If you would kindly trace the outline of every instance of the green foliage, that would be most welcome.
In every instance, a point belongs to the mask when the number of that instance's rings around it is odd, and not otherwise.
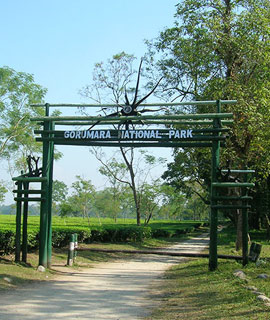
[[[64,208],[62,208],[62,211],[60,210],[61,206],[66,200],[68,192],[68,188],[66,184],[63,182],[58,180],[54,180],[53,183],[52,202],[52,209],[54,214],[60,214],[63,210],[63,213],[66,212]]]
[[[19,164],[20,169],[24,169],[20,159],[34,152],[40,152],[40,146],[35,142],[33,132],[35,126],[30,120],[31,117],[45,114],[43,108],[32,108],[29,106],[33,103],[40,103],[45,95],[46,89],[35,83],[32,75],[27,73],[19,72],[7,67],[2,67],[0,70],[0,114],[1,118],[0,123],[0,158],[14,159],[14,154],[16,154],[15,161],[17,165]]]
[[[10,231],[12,230],[8,231],[0,231],[0,253],[8,254],[15,250],[15,235],[14,231]]]
[[[105,217],[109,217],[113,219],[116,221],[118,216],[121,211],[121,190],[116,189],[112,188],[106,188],[106,189],[96,192],[94,203],[95,211],[99,213],[99,215]]]
[[[120,53],[115,55],[105,63],[101,62],[96,63],[92,75],[92,80],[91,84],[84,87],[81,92],[83,96],[91,99],[98,103],[111,102],[110,98],[113,97],[113,101],[116,103],[121,103],[120,99],[124,98],[125,90],[132,80],[133,75],[137,72],[133,71],[132,65],[135,59],[133,55],[126,54],[124,51]],[[127,91],[133,91],[132,87],[131,89],[127,89]]]
[[[78,233],[78,241],[82,243],[102,242],[111,243],[141,242],[146,239],[163,237],[166,238],[174,237],[191,232],[203,224],[199,222],[178,222],[162,221],[150,223],[148,226],[137,226],[135,220],[120,220],[117,224],[111,219],[102,219],[101,226],[99,220],[93,218],[90,225],[85,219],[77,217],[62,218],[53,216],[52,239],[52,243],[53,247],[58,248],[66,246],[69,244],[70,235],[73,233]],[[15,231],[16,227],[15,220],[15,216],[2,216],[0,222],[0,253],[8,254],[14,251],[15,247]],[[30,216],[28,219],[28,250],[37,249],[39,245],[39,217]]]
[[[68,191],[68,187],[67,186],[63,181],[55,180],[53,182],[53,189],[52,198],[53,202],[58,203],[60,203],[66,200],[67,195]]]
[[[163,87],[166,98],[172,100],[178,99],[199,100],[236,99],[238,104],[224,107],[223,111],[234,113],[234,124],[225,148],[221,151],[221,165],[225,165],[228,159],[233,168],[243,168],[248,167],[256,170],[256,197],[261,198],[260,187],[270,175],[269,128],[270,111],[269,107],[270,77],[270,15],[270,2],[265,0],[260,1],[246,0],[210,0],[203,1],[197,0],[183,0],[176,6],[175,23],[173,27],[165,29],[155,40],[149,43],[149,69],[153,65],[158,67],[158,71],[164,76]],[[175,151],[175,163],[170,164],[164,178],[187,193],[193,192],[194,181],[204,187],[203,193],[208,192],[210,172],[210,153],[199,150],[180,150]],[[256,203],[253,208],[258,226],[263,210]],[[189,112],[214,112],[211,107],[196,107],[189,109]]]
[[[109,227],[103,226],[102,228],[95,230],[91,230],[91,242],[125,242],[129,241],[136,242],[140,242],[144,240],[144,239],[151,238],[152,234],[151,229],[150,227],[136,226],[119,226],[115,225],[117,226],[107,226]]]
[[[76,181],[72,185],[73,190],[72,195],[65,200],[63,197],[59,206],[60,216],[64,217],[65,216],[80,216],[89,218],[90,213],[93,209],[95,192],[96,192],[94,187],[90,180],[86,180],[79,176],[76,176]],[[61,192],[66,190],[65,186],[61,184]]]
[[[6,189],[1,180],[0,182],[0,204],[4,201],[5,197],[5,192],[6,194],[8,190]]]

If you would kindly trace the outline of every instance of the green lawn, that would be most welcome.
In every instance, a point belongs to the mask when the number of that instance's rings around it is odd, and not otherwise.
[[[247,285],[255,285],[266,294],[270,285],[269,280],[256,281],[255,275],[266,270],[256,269],[252,265],[243,270],[248,274],[248,283],[235,277],[232,272],[242,267],[237,262],[220,261],[219,266],[217,271],[213,272],[208,271],[207,260],[199,259],[181,264],[167,272],[162,287],[154,288],[152,299],[157,299],[160,301],[159,306],[154,312],[149,319],[160,319],[164,320],[177,319],[185,319],[200,320],[207,319],[220,320],[237,319],[242,320],[261,319],[270,320],[270,308],[264,305],[251,291],[246,288]]]
[[[238,262],[230,260],[219,260],[217,271],[211,272],[208,269],[208,259],[194,259],[174,267],[167,272],[161,286],[152,290],[153,294],[152,299],[159,299],[159,306],[153,313],[149,319],[153,320],[158,319],[170,320],[175,319],[203,319],[223,320],[231,319],[248,320],[253,319],[270,320],[270,307],[266,306],[262,302],[258,300],[256,295],[246,288],[249,286],[255,286],[261,292],[270,298],[270,278],[264,280],[256,277],[260,274],[265,273],[270,276],[270,244],[265,239],[265,231],[250,231],[251,239],[263,245],[261,257],[264,263],[259,266],[251,263],[244,267]],[[228,227],[219,234],[219,239],[218,253],[226,253],[235,254],[234,246],[235,232],[233,228]],[[247,277],[246,280],[242,280],[232,274],[239,269],[244,271]]]

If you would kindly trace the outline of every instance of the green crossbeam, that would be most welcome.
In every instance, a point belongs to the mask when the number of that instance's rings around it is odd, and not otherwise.
[[[218,209],[246,209],[251,208],[251,206],[247,205],[212,205],[211,208]]]
[[[72,107],[79,108],[77,107],[86,108],[115,108],[119,107],[118,105],[114,104],[83,104],[65,103],[51,104],[45,103],[47,104],[31,104],[32,107],[57,107],[55,108],[64,107]],[[173,106],[202,105],[216,105],[218,101],[214,100],[210,100],[206,101],[197,101],[181,102],[159,103],[142,103],[138,106],[140,107],[164,107]],[[238,100],[219,100],[220,105],[221,104],[236,104]]]
[[[144,142],[120,142],[122,143],[116,142],[103,142],[81,141],[76,141],[72,140],[70,141],[64,140],[62,141],[55,141],[54,144],[57,145],[61,145],[82,146],[87,146],[120,147],[140,147],[171,147],[169,148],[178,147],[211,147],[213,143],[203,142],[188,142],[184,143],[178,142],[158,142],[152,143],[148,142],[142,143]],[[42,141],[41,139],[37,138],[36,140],[38,141]]]
[[[15,201],[30,202],[34,202],[38,201],[36,202],[44,201],[47,199],[45,198],[41,198],[35,197],[31,198],[27,197],[29,198],[19,197],[15,197],[14,199]]]
[[[219,200],[217,201],[226,200],[230,200],[234,201],[239,200],[251,200],[254,198],[250,196],[239,196],[241,197],[235,196],[217,196],[212,198],[215,200]]]
[[[200,120],[202,121],[196,120],[191,121],[175,120],[144,120],[143,123],[139,120],[132,121],[133,126],[134,125],[187,125],[205,125],[209,126],[209,125],[213,126],[213,121],[207,120]],[[89,126],[94,125],[98,126],[103,125],[120,125],[125,123],[125,121],[120,121],[119,118],[116,120],[104,120],[100,122],[94,121],[55,121],[55,125],[60,126]],[[232,120],[219,120],[221,121],[221,125],[232,125],[234,121]],[[38,122],[39,125],[43,125],[43,122]]]
[[[255,173],[255,170],[242,170],[234,169],[230,170],[225,169],[221,170],[221,172],[226,173],[241,173],[245,174],[250,173]]]
[[[47,178],[45,177],[27,177],[20,176],[16,177],[13,177],[12,180],[14,181],[29,182],[42,182],[47,181]]]
[[[254,183],[240,182],[242,183],[232,182],[216,182],[212,183],[213,188],[214,187],[221,188],[238,187],[254,187],[255,185]]]
[[[24,194],[41,194],[46,192],[43,190],[13,190],[13,193]]]
[[[170,120],[193,119],[222,119],[233,118],[233,113],[210,113],[208,114],[192,114],[170,115],[157,115],[149,116],[151,115],[145,116],[126,116],[112,117],[84,116],[54,116],[40,117],[36,117],[29,119],[32,121],[75,121],[73,120],[82,121],[96,121],[100,122],[108,120],[108,119],[116,121],[124,121],[141,120],[141,121],[150,119],[161,120]]]

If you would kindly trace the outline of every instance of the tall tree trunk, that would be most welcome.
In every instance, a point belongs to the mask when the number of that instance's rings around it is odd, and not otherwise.
[[[131,176],[131,180],[133,196],[136,210],[137,223],[138,227],[141,223],[141,218],[140,205],[138,197],[137,192],[134,176],[132,174]]]
[[[130,162],[128,159],[124,150],[124,148],[120,147],[120,149],[121,153],[129,171],[131,182],[130,186],[132,190],[135,206],[136,210],[137,222],[138,227],[141,223],[141,217],[140,206],[140,202],[138,198],[137,190],[136,186],[134,169],[133,168],[133,149],[131,149],[132,154],[131,157]]]
[[[266,226],[266,236],[268,241],[270,241],[270,220],[266,212],[264,215],[265,216]]]

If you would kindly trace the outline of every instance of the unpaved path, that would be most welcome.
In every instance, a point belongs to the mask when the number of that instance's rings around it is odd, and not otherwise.
[[[76,271],[62,267],[54,267],[63,274],[53,281],[39,283],[9,292],[0,297],[0,319],[11,320],[23,320],[30,319],[34,320],[75,319],[119,319],[123,320],[132,319],[140,319],[148,315],[156,303],[149,298],[149,287],[155,282],[162,281],[162,275],[165,270],[174,264],[180,263],[183,258],[177,257],[150,255],[140,255],[136,254],[129,259],[115,262],[98,264],[93,268]],[[198,237],[170,247],[169,249],[175,251],[199,252],[208,245],[208,239],[206,234]]]

